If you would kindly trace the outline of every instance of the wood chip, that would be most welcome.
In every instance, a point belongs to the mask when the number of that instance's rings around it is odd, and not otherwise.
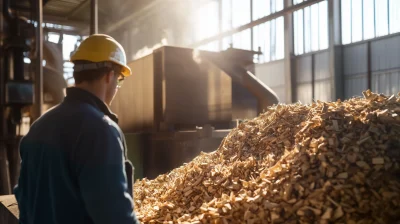
[[[380,165],[384,164],[384,158],[380,157],[377,157],[372,159],[372,164],[377,165],[379,164]]]
[[[295,104],[281,104],[269,107],[256,118],[243,122],[229,133],[217,150],[211,153],[202,153],[191,161],[152,180],[145,179],[137,180],[134,186],[135,212],[142,223],[245,223],[249,224],[268,223],[352,223],[356,224],[369,223],[397,223],[400,204],[400,182],[397,176],[400,169],[400,157],[398,152],[400,131],[400,93],[389,97],[368,90],[363,92],[364,98],[353,98],[345,101],[327,102],[318,101],[309,105]]]

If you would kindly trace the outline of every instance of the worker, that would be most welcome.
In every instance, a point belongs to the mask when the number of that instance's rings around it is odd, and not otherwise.
[[[71,60],[74,64],[74,74],[75,86],[66,89],[66,96],[60,104],[49,110],[33,123],[28,133],[20,142],[21,169],[18,183],[14,190],[20,212],[20,224],[27,224],[128,224],[139,223],[134,212],[132,190],[133,166],[126,157],[126,146],[124,136],[119,127],[117,116],[110,111],[109,107],[117,91],[125,78],[131,75],[131,71],[126,62],[126,56],[124,50],[120,44],[110,36],[101,34],[94,34],[85,39],[71,56]]]

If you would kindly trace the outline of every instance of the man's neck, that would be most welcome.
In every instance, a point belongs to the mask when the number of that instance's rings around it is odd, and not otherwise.
[[[105,91],[101,88],[95,85],[93,85],[85,83],[80,83],[82,84],[76,84],[75,87],[82,89],[91,93],[97,97],[102,101],[105,102]]]

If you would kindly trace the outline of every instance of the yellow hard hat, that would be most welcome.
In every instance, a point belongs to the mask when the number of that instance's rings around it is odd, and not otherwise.
[[[84,60],[94,62],[112,62],[122,66],[121,72],[125,77],[131,75],[131,69],[127,65],[125,52],[123,48],[115,39],[110,36],[103,34],[93,34],[87,38],[80,44],[78,48],[71,56],[71,62],[79,60]]]

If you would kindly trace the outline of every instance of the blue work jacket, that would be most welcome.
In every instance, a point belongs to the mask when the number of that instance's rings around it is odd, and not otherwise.
[[[20,212],[20,224],[128,224],[139,223],[133,210],[132,185],[132,165],[126,158],[126,146],[124,136],[117,125],[118,119],[99,98],[87,91],[76,87],[67,88],[66,96],[63,102],[47,112],[34,122],[27,135],[20,141],[21,168],[18,183],[14,190]]]

